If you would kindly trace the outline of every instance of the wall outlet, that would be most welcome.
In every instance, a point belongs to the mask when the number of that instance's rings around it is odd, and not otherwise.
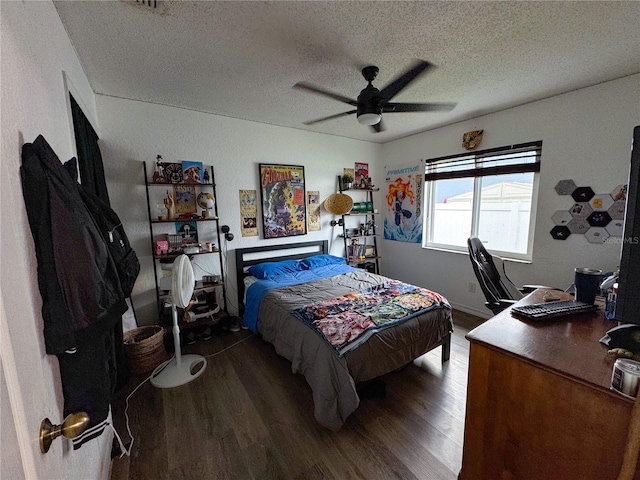
[[[469,282],[468,285],[468,292],[473,293],[477,292],[476,291],[476,283],[472,282]]]

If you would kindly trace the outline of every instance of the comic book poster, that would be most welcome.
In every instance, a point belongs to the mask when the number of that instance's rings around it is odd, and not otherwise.
[[[193,213],[197,212],[195,187],[190,185],[174,185],[175,213],[179,215],[187,213]]]
[[[423,227],[422,222],[422,203],[424,168],[422,161],[417,164],[406,166],[390,166],[385,168],[386,201],[384,207],[384,239],[413,243],[421,243]]]
[[[320,212],[320,195],[319,191],[307,191],[307,198],[308,220],[309,218],[308,225],[309,231],[321,231]]]
[[[355,188],[366,188],[369,175],[368,163],[356,162],[355,165],[355,169],[354,184]]]
[[[182,239],[182,245],[196,244],[198,243],[197,222],[176,222],[175,226],[177,234],[181,235]]]
[[[264,239],[301,235],[307,234],[306,202],[305,198],[304,167],[298,166],[267,164],[259,164]]]
[[[241,232],[243,237],[258,236],[257,219],[257,213],[256,190],[240,190],[239,193],[241,222]]]

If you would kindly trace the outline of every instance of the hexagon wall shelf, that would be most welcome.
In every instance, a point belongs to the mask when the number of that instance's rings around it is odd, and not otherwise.
[[[613,219],[605,228],[609,235],[613,237],[622,237],[623,233],[623,220],[617,220]]]
[[[560,195],[571,195],[577,187],[577,186],[573,180],[561,180],[555,187],[556,192]]]
[[[573,217],[569,211],[565,210],[558,210],[551,217],[554,224],[555,225],[565,225],[569,223],[573,218]]]
[[[558,181],[555,187],[556,192],[560,195],[570,195],[575,203],[567,210],[558,210],[551,216],[554,226],[550,232],[553,239],[564,240],[572,234],[582,234],[591,243],[605,243],[609,237],[621,237],[625,210],[627,185],[622,184],[617,186],[611,193],[603,194],[596,194],[590,186],[578,186],[572,178]]]
[[[589,202],[593,209],[599,211],[608,210],[612,206],[614,201],[610,194],[598,194],[593,196]]]
[[[591,226],[585,219],[577,218],[573,218],[567,225],[567,227],[571,233],[579,234],[583,234],[587,232]]]
[[[592,187],[578,187],[570,194],[576,202],[586,202],[590,201],[595,194],[591,188]]]
[[[610,236],[607,232],[604,227],[591,227],[584,235],[590,243],[605,243]]]
[[[604,227],[610,223],[612,219],[609,214],[605,211],[594,211],[587,217],[587,221],[591,226],[596,227]]]
[[[609,215],[615,220],[624,220],[624,217],[626,202],[623,198],[622,200],[616,200],[608,210]]]
[[[585,219],[590,216],[591,213],[593,213],[593,209],[589,203],[583,202],[578,202],[573,205],[570,211],[572,218]]]
[[[565,240],[569,235],[570,237],[571,233],[568,228],[569,227],[563,226],[555,226],[550,232],[553,238],[559,240]]]

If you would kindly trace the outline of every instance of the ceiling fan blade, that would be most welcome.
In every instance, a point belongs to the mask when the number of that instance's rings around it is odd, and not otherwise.
[[[353,114],[357,112],[357,110],[352,110],[350,111],[344,112],[337,114],[310,121],[304,122],[302,123],[305,125],[310,125],[325,121],[334,119]]]
[[[344,96],[324,89],[304,82],[299,82],[294,85],[293,88],[309,91],[313,93],[329,97],[347,104],[354,106],[357,106],[357,101]]]
[[[423,73],[426,69],[432,65],[428,62],[424,61],[420,61],[411,68],[409,70],[398,77],[380,91],[380,95],[388,101],[396,95],[419,75]]]
[[[384,124],[382,119],[381,118],[380,122],[374,125],[371,125],[370,127],[374,133],[378,133],[386,130],[386,128]]]
[[[383,106],[383,112],[405,112],[438,111],[451,111],[456,105],[456,103],[388,103]]]

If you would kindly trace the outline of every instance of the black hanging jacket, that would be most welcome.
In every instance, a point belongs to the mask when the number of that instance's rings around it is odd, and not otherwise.
[[[69,175],[56,155],[41,134],[32,144],[23,144],[21,172],[23,191],[30,227],[34,240],[38,265],[38,283],[43,302],[44,335],[47,353],[59,354],[76,348],[78,337],[91,336],[111,330],[127,309],[117,270],[103,237],[79,192],[77,182]]]

